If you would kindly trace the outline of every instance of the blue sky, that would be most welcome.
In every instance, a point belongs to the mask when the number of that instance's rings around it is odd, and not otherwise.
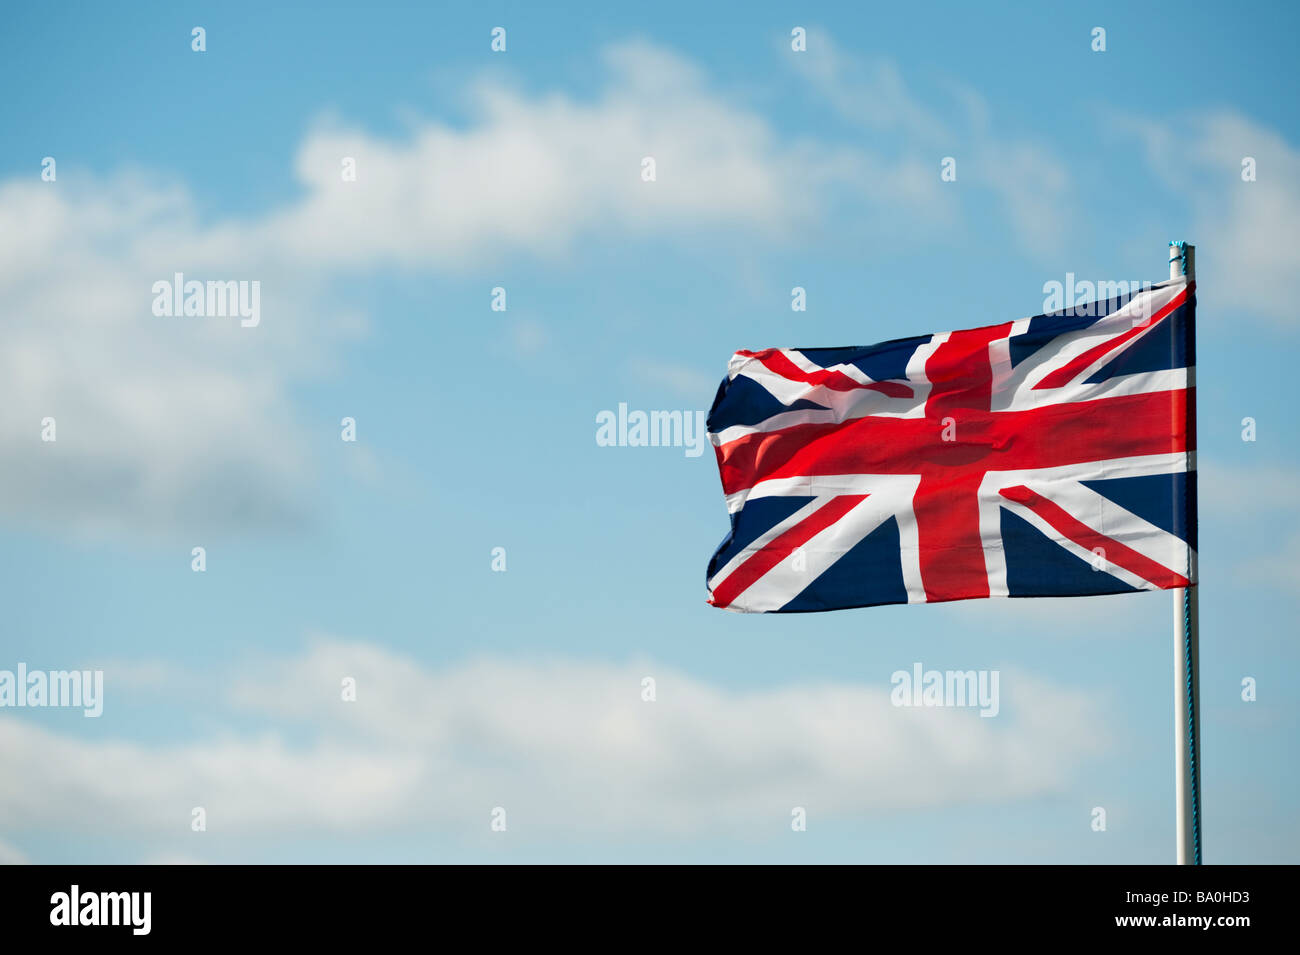
[[[595,415],[614,408],[705,410],[736,348],[857,344],[1038,314],[1047,281],[1164,279],[1168,239],[1198,245],[1204,806],[1207,862],[1300,862],[1297,796],[1298,433],[1286,390],[1298,327],[1286,288],[1300,266],[1300,135],[1289,4],[1263,5],[1240,17],[1204,3],[1136,11],[1124,3],[1076,9],[747,4],[717,10],[668,3],[598,14],[513,5],[405,6],[30,8],[6,14],[0,70],[7,88],[0,153],[0,558],[6,590],[0,669],[103,667],[106,701],[100,720],[62,709],[0,713],[0,859],[46,862],[416,861],[1169,862],[1173,852],[1172,599],[1165,593],[1069,600],[989,601],[769,617],[723,614],[704,605],[703,567],[728,526],[714,461],[673,448],[597,447]],[[889,708],[890,673],[919,661],[929,668],[1001,670],[1002,714]],[[174,274],[261,282],[262,323],[154,317],[150,286]],[[357,679],[357,702],[339,701],[341,677]],[[791,807],[808,809],[808,831],[791,832]],[[357,182],[340,182],[342,156],[357,159]],[[790,311],[791,287],[807,289],[807,312]],[[57,418],[58,441],[39,440],[43,417]],[[507,28],[507,51],[490,51],[492,27]],[[488,829],[495,806],[507,808],[507,832]],[[642,157],[656,157],[657,181],[640,181]],[[207,571],[191,572],[193,546],[207,548]],[[1258,680],[1258,701],[1241,701],[1242,678]],[[793,27],[808,30],[807,51],[790,50]],[[339,440],[344,416],[357,420],[357,441]],[[190,830],[194,806],[208,810],[207,831]],[[491,571],[492,548],[506,548],[507,572]],[[640,700],[642,677],[655,677],[657,701]],[[957,181],[939,181],[946,156],[957,159]],[[206,52],[191,50],[192,27],[206,29]]]

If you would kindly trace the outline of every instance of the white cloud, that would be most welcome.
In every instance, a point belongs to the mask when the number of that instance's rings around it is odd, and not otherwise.
[[[0,818],[21,830],[107,823],[124,833],[161,834],[187,825],[191,806],[202,805],[225,834],[301,830],[347,833],[438,823],[477,833],[492,806],[501,805],[530,832],[605,831],[675,833],[770,824],[798,805],[829,815],[1025,798],[1064,789],[1081,760],[1103,748],[1105,735],[1099,708],[1083,694],[1018,673],[1002,672],[1002,716],[983,720],[972,710],[900,709],[890,705],[887,674],[875,686],[825,682],[741,693],[719,688],[662,665],[486,660],[433,669],[371,644],[321,640],[299,657],[242,668],[227,701],[242,723],[260,717],[277,729],[169,744],[76,739],[11,718],[0,719],[0,763],[19,769],[0,777]],[[641,701],[641,679],[650,674],[657,680],[657,702]],[[357,702],[340,701],[342,677],[356,679]]]
[[[950,133],[944,121],[912,95],[896,65],[885,59],[860,58],[843,52],[825,31],[815,30],[809,33],[808,50],[789,59],[795,68],[840,115],[854,123],[880,132],[904,134],[917,145],[936,146],[950,140]]]
[[[1295,521],[1296,515],[1295,500],[1296,488],[1300,486],[1300,475],[1296,469],[1270,465],[1233,464],[1201,455],[1198,460],[1197,475],[1198,507],[1206,519],[1233,521],[1245,518],[1267,517],[1270,526],[1276,526],[1277,519],[1285,517]]]
[[[976,183],[992,191],[1002,203],[1002,208],[1022,246],[1028,251],[1041,255],[1055,254],[1065,246],[1072,208],[1068,191],[1069,179],[1066,165],[1046,146],[1026,141],[1009,140],[1004,142],[996,138],[977,139],[972,148],[970,167]]]
[[[1064,165],[1044,146],[990,129],[988,105],[972,90],[955,90],[955,121],[925,106],[890,63],[851,58],[816,34],[807,53],[791,57],[818,93],[870,135],[863,143],[837,145],[788,136],[759,113],[716,90],[698,66],[645,42],[607,48],[608,84],[589,100],[560,93],[529,94],[494,81],[471,86],[469,123],[414,120],[406,136],[384,137],[336,124],[317,127],[303,142],[294,161],[304,194],[285,205],[249,219],[206,222],[184,187],[128,173],[94,181],[65,167],[57,184],[27,178],[0,183],[0,292],[5,298],[6,347],[0,355],[6,413],[0,421],[0,513],[12,520],[88,533],[164,534],[297,526],[313,514],[311,445],[326,436],[306,425],[291,395],[301,380],[331,370],[340,341],[365,332],[366,317],[338,310],[325,292],[338,275],[387,267],[460,273],[521,255],[570,262],[580,241],[646,235],[697,237],[719,230],[789,242],[854,201],[864,223],[888,222],[892,232],[948,222],[962,206],[938,181],[938,158],[951,153],[959,162],[959,181],[994,197],[1025,246],[1040,253],[1061,235],[1069,184]],[[1262,179],[1220,214],[1238,261],[1275,278],[1294,263],[1277,234],[1295,219],[1296,155],[1284,143],[1227,116],[1209,131],[1258,152]],[[192,278],[261,280],[263,324],[246,330],[233,320],[156,318],[150,313],[152,283],[180,271]],[[512,327],[509,345],[517,355],[536,351],[546,340],[543,328],[526,320]],[[702,378],[669,371],[678,391],[695,390]],[[57,419],[58,443],[40,441],[40,421]],[[658,181],[641,181],[641,159],[656,159]],[[341,181],[342,158],[357,160],[357,181]],[[1237,145],[1220,154],[1204,147],[1202,160],[1224,164]]]
[[[1048,145],[992,128],[989,104],[977,91],[957,84],[951,91],[959,118],[949,119],[923,103],[910,89],[895,64],[880,58],[859,58],[841,51],[825,32],[811,32],[807,51],[790,58],[796,69],[842,118],[871,132],[873,150],[893,153],[893,173],[884,177],[892,189],[926,205],[933,205],[941,194],[949,205],[952,194],[969,186],[992,194],[1024,250],[1037,255],[1049,254],[1062,247],[1073,208],[1067,166]],[[956,159],[956,182],[941,185],[939,176],[942,157]]]
[[[835,183],[896,203],[897,177],[865,153],[785,140],[763,117],[720,96],[692,64],[647,43],[608,48],[609,84],[591,102],[560,94],[528,95],[493,83],[475,86],[473,120],[466,126],[420,121],[405,139],[384,139],[361,131],[321,127],[304,141],[295,163],[305,194],[283,207],[243,221],[205,222],[184,187],[134,174],[92,180],[65,166],[55,184],[28,178],[0,183],[0,293],[5,297],[5,349],[0,354],[6,413],[0,420],[0,513],[12,520],[94,534],[166,534],[298,525],[311,517],[311,432],[290,396],[295,384],[330,367],[339,340],[364,330],[365,318],[338,311],[323,292],[338,273],[386,267],[455,271],[521,254],[559,260],[584,236],[696,235],[720,228],[784,240],[817,218]],[[242,329],[234,319],[153,317],[151,284],[177,272],[199,279],[261,281],[262,324]],[[537,328],[519,324],[512,331],[516,350],[535,350],[544,339]],[[41,420],[56,418],[58,442],[41,442]],[[641,159],[657,160],[657,182],[641,181]],[[357,182],[341,181],[344,156],[357,160]]]
[[[1245,558],[1234,570],[1234,576],[1239,580],[1249,583],[1262,583],[1292,596],[1300,586],[1300,532],[1292,531],[1279,548],[1270,548],[1273,553]]]
[[[604,55],[612,77],[604,92],[591,103],[555,94],[532,97],[496,83],[474,88],[471,109],[477,121],[465,129],[430,121],[417,127],[405,141],[385,140],[355,129],[318,128],[298,153],[296,168],[308,197],[267,223],[263,242],[306,261],[351,267],[378,262],[444,269],[497,260],[519,251],[546,257],[562,256],[582,234],[632,234],[716,227],[753,227],[775,236],[809,216],[806,199],[818,199],[824,186],[852,175],[833,150],[787,145],[763,118],[722,98],[691,63],[644,42],[610,46]],[[344,156],[357,159],[357,181],[342,182],[338,170]],[[642,181],[642,159],[655,159],[657,181]]]
[[[177,191],[123,177],[99,182],[17,183],[0,184],[0,292],[6,304],[0,367],[6,413],[0,419],[0,507],[10,520],[95,534],[126,530],[151,536],[181,524],[196,530],[232,525],[270,527],[301,521],[304,443],[286,392],[286,381],[306,372],[335,335],[329,312],[308,312],[311,284],[293,275],[236,258],[209,258],[203,248],[207,232],[194,226],[192,205]],[[244,330],[235,318],[162,318],[152,315],[152,284],[181,270],[193,277],[262,280],[264,325]],[[56,442],[42,442],[42,420],[55,418]]]
[[[1300,150],[1269,128],[1237,112],[1221,108],[1162,121],[1121,118],[1115,120],[1144,139],[1152,169],[1173,188],[1191,209],[1192,227],[1186,238],[1196,243],[1199,297],[1215,296],[1225,309],[1241,310],[1293,327],[1297,316],[1289,292],[1300,266]],[[1254,182],[1242,181],[1243,159],[1254,158],[1256,177]]]
[[[27,864],[28,860],[24,853],[12,846],[0,840],[0,865],[20,865]]]
[[[1202,525],[1210,528],[1219,547],[1210,557],[1231,553],[1238,556],[1224,565],[1223,570],[1244,586],[1267,586],[1291,595],[1300,584],[1300,522],[1295,505],[1296,488],[1300,486],[1300,476],[1295,469],[1273,465],[1246,465],[1202,458],[1198,464],[1198,504]],[[1202,551],[1202,574],[1206,569],[1206,554]],[[1209,535],[1202,530],[1202,542]]]
[[[711,375],[694,368],[676,363],[644,359],[629,360],[629,371],[638,378],[673,395],[693,402],[692,407],[707,408],[718,388],[722,375]]]
[[[515,357],[522,359],[534,357],[547,347],[548,337],[546,327],[535,319],[526,317],[514,320],[510,325],[508,331],[510,348]]]

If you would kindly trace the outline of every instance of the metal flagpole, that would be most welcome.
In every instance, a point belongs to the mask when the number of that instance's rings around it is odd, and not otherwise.
[[[1200,802],[1201,764],[1199,748],[1199,639],[1198,586],[1174,589],[1175,701],[1175,738],[1177,861],[1179,865],[1199,865],[1202,861],[1202,841]],[[1173,241],[1170,245],[1170,279],[1175,280],[1183,276],[1191,283],[1195,278],[1195,246]],[[1187,424],[1189,465],[1194,467],[1194,440],[1195,364],[1188,360],[1187,371],[1188,405]],[[1188,580],[1197,582],[1197,555],[1189,549]],[[1187,481],[1195,481],[1195,474],[1188,473]],[[1188,514],[1189,522],[1195,522],[1196,514]]]

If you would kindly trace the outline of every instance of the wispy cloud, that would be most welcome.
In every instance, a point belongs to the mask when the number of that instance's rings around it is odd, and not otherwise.
[[[951,197],[967,187],[992,195],[1022,247],[1032,255],[1050,254],[1061,247],[1072,210],[1068,166],[1047,143],[993,127],[993,111],[979,91],[957,84],[948,109],[932,108],[910,89],[902,72],[888,59],[855,56],[840,49],[827,31],[811,31],[807,51],[790,57],[795,68],[811,86],[843,119],[871,134],[871,153],[891,155],[895,173],[883,178],[895,192],[934,202],[944,188],[945,206],[961,208]],[[945,156],[956,160],[956,182],[940,186],[940,161]]]
[[[1203,552],[1202,567],[1205,556],[1216,557],[1219,553],[1236,555],[1222,569],[1242,586],[1271,588],[1292,595],[1300,583],[1300,514],[1295,505],[1296,488],[1300,485],[1300,474],[1295,469],[1273,465],[1253,465],[1202,458],[1198,471],[1198,503],[1202,524],[1210,530],[1220,548],[1213,552]],[[1203,529],[1202,540],[1209,536]]]
[[[697,369],[676,363],[647,359],[636,359],[629,362],[629,371],[637,378],[676,397],[693,401],[695,406],[707,407],[722,378],[721,374],[711,375]]]
[[[341,276],[387,267],[455,273],[519,255],[559,261],[582,237],[691,236],[714,229],[784,241],[826,212],[837,187],[893,203],[902,181],[868,153],[815,142],[788,143],[763,116],[716,93],[700,68],[668,51],[642,42],[607,48],[608,83],[591,101],[549,92],[532,95],[494,82],[473,86],[474,120],[466,127],[419,120],[405,137],[391,139],[339,126],[319,127],[304,140],[294,163],[305,194],[279,208],[245,219],[206,223],[186,188],[128,173],[92,180],[65,168],[57,183],[15,179],[0,185],[0,290],[6,302],[0,376],[6,383],[6,413],[0,421],[0,509],[8,519],[89,534],[154,535],[301,526],[313,516],[312,439],[291,396],[297,384],[332,369],[342,343],[365,332],[366,316],[341,309],[327,292]],[[262,283],[262,322],[250,330],[232,319],[155,317],[152,284],[178,273],[199,281],[235,279]],[[540,328],[519,323],[511,332],[515,351],[534,352],[544,340]],[[55,418],[57,441],[40,440],[45,418]],[[657,163],[654,183],[640,177],[645,156]],[[356,181],[344,181],[343,160],[355,160]]]
[[[0,818],[24,831],[110,819],[124,832],[155,836],[187,826],[191,807],[201,804],[227,834],[310,830],[352,833],[441,821],[476,833],[495,805],[515,810],[533,832],[687,833],[709,828],[764,827],[801,805],[826,815],[1025,798],[1061,789],[1082,760],[1105,747],[1100,709],[1085,695],[1020,673],[1002,675],[1003,717],[981,720],[973,711],[897,708],[889,703],[890,684],[799,684],[752,692],[727,691],[665,666],[557,661],[528,663],[491,659],[432,669],[373,644],[320,639],[304,654],[240,669],[225,705],[244,722],[260,713],[265,729],[168,745],[76,738],[9,717],[0,719],[0,761],[23,770],[0,778]],[[356,703],[339,699],[344,676],[356,680]],[[642,700],[642,679],[655,678],[657,701]]]
[[[1270,320],[1278,326],[1296,327],[1296,311],[1288,293],[1300,267],[1300,150],[1276,131],[1234,110],[1220,109],[1156,120],[1117,115],[1114,120],[1142,141],[1152,169],[1190,207],[1193,223],[1190,234],[1198,244],[1198,276],[1202,296],[1223,294],[1225,306]],[[1254,161],[1254,181],[1243,180],[1243,161]]]
[[[0,840],[0,865],[16,865],[27,864],[29,860],[20,850]]]

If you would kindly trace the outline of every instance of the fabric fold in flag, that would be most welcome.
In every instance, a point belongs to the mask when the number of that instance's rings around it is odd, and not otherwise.
[[[709,604],[741,612],[808,612],[898,603],[937,602],[972,598],[1099,595],[1188,586],[1195,583],[1194,337],[1195,283],[1180,279],[1065,311],[986,327],[900,339],[866,347],[745,350],[734,354],[707,419],[732,526],[706,570]]]

